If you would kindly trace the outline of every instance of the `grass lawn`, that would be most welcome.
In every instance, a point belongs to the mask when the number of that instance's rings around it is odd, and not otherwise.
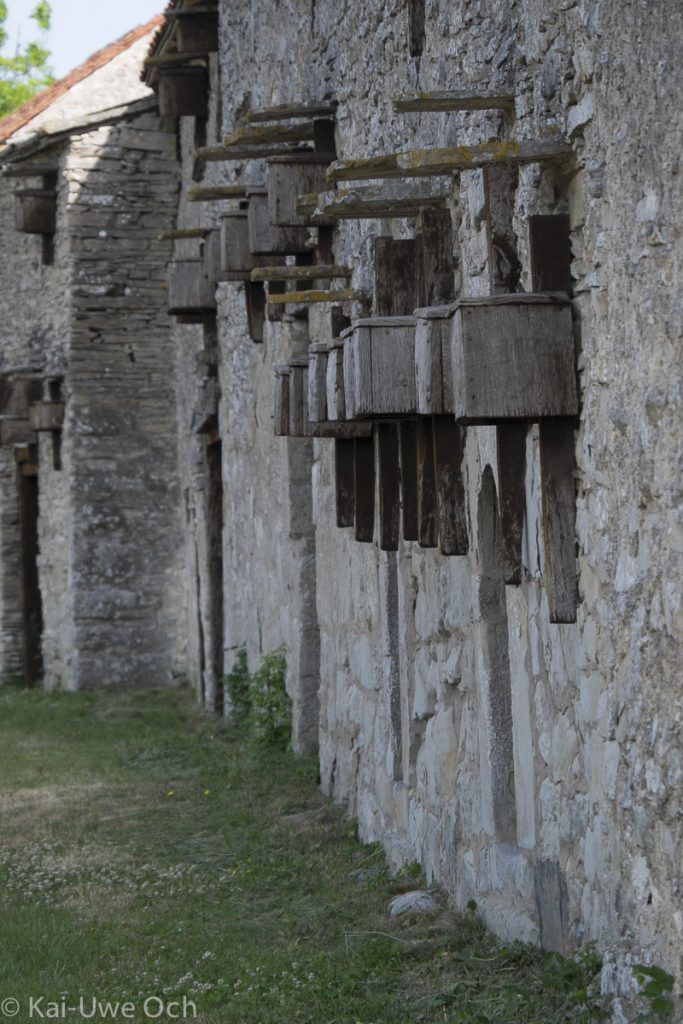
[[[50,1001],[67,1007],[60,1019],[82,1020],[69,1010],[83,996],[88,1014],[93,1001],[136,1004],[133,1017],[99,1008],[87,1019],[181,1020],[183,996],[196,1003],[196,1020],[209,1024],[402,1024],[406,1022],[548,1024],[580,1019],[572,1008],[571,983],[558,985],[539,953],[521,946],[504,949],[481,927],[474,913],[464,919],[447,912],[411,920],[387,918],[387,904],[396,893],[419,886],[419,877],[389,877],[380,849],[358,844],[353,825],[318,792],[315,762],[244,742],[232,731],[202,718],[189,693],[51,695],[7,687],[0,690],[0,999],[17,999],[19,1024],[42,1018],[29,1014],[29,997],[44,998],[38,1009],[47,1020]],[[162,1001],[173,1006],[158,1016]]]

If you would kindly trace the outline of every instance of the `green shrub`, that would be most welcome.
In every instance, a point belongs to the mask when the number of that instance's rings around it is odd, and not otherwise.
[[[224,679],[224,685],[229,699],[230,715],[231,719],[236,726],[242,725],[249,717],[251,711],[250,676],[248,669],[246,649],[242,648],[237,651],[236,658],[233,668]]]
[[[225,685],[230,703],[232,723],[239,729],[247,733],[260,744],[284,749],[288,746],[291,735],[291,702],[285,688],[286,664],[284,650],[280,648],[264,657],[258,670],[253,675],[248,672],[246,650],[239,649],[233,670],[225,678]]]

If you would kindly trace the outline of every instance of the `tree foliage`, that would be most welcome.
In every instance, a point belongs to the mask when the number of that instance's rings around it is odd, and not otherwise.
[[[0,118],[4,117],[54,81],[49,64],[50,52],[38,41],[32,41],[23,46],[17,46],[12,57],[0,52]],[[34,8],[30,16],[36,24],[44,40],[44,35],[50,28],[52,11],[48,0],[40,0]],[[8,34],[5,27],[8,14],[7,0],[0,0],[0,51],[4,50],[8,41]]]

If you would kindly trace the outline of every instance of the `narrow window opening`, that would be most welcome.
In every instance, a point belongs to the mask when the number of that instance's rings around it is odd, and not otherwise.
[[[424,49],[425,39],[425,0],[408,0],[409,4],[409,50],[411,57],[418,57],[422,55]]]

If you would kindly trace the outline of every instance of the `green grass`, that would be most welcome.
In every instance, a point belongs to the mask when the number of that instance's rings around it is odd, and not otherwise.
[[[235,733],[201,717],[188,693],[70,695],[0,689],[0,998],[15,997],[23,1008],[16,1021],[26,1021],[29,995],[72,1003],[82,997],[136,1003],[140,1022],[144,997],[194,1000],[203,1024],[401,1024],[405,1022],[547,1024],[590,1018],[576,1016],[568,986],[549,986],[542,955],[524,946],[503,948],[471,914],[462,919],[445,910],[428,918],[388,920],[386,907],[394,894],[417,886],[413,872],[391,879],[379,848],[359,845],[352,824],[318,792],[315,762],[243,742]]]

